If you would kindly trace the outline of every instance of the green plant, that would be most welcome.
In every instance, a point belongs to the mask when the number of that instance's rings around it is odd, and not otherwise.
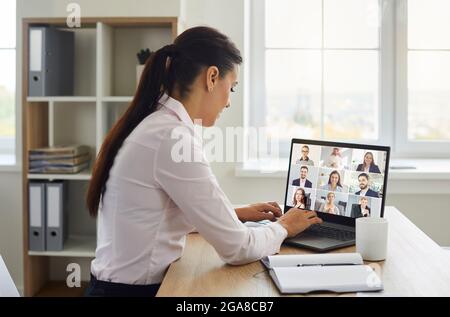
[[[147,47],[145,50],[143,49],[140,50],[137,54],[138,61],[140,65],[144,65],[152,53]]]

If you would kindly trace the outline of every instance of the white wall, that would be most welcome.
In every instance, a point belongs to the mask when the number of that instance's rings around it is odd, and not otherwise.
[[[81,16],[174,16],[182,14],[185,27],[189,27],[197,25],[209,25],[217,28],[228,35],[243,52],[244,45],[244,0],[94,0],[77,0],[81,7]],[[0,254],[2,254],[15,282],[20,288],[23,284],[22,263],[22,230],[21,177],[19,172],[0,172]],[[450,212],[446,210],[444,206],[450,206],[450,195],[436,195],[425,197],[418,195],[388,195],[388,204],[396,206],[439,244],[450,246],[450,231],[447,226],[450,222]],[[235,177],[235,163],[213,163],[213,169],[220,183],[232,202],[237,203],[247,203],[270,200],[283,201],[284,197],[285,180],[278,178],[243,178]],[[66,5],[73,0],[18,0],[18,26],[22,17],[60,17],[66,15]],[[243,77],[241,72],[239,80],[242,83],[232,98],[232,107],[225,111],[218,123],[220,127],[243,125]],[[19,61],[21,56],[20,28],[17,43],[17,54]],[[21,83],[21,68],[18,64],[18,71],[17,82]]]
[[[22,231],[22,180],[19,173],[15,172],[0,172],[0,253],[4,259],[5,263],[15,282],[20,288],[23,284],[23,261],[22,250],[23,246]]]

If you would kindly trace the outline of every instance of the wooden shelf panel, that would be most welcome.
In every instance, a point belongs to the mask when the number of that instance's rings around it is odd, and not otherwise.
[[[68,288],[65,281],[50,281],[43,286],[35,295],[37,297],[82,297],[88,285],[88,282],[84,281],[81,282],[81,288],[75,288],[77,287],[72,288]]]
[[[63,251],[28,251],[28,255],[33,256],[44,256],[67,257],[86,257],[93,258],[95,257],[96,241],[96,237],[78,236],[69,236],[65,243]]]

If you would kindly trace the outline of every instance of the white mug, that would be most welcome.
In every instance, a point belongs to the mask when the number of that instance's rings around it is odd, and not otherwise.
[[[362,217],[356,219],[356,252],[361,254],[362,258],[367,261],[380,261],[385,260],[387,252],[388,228],[388,224],[387,219],[375,217]]]

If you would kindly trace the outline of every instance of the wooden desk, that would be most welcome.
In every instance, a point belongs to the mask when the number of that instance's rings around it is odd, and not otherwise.
[[[389,221],[389,230],[388,253],[386,260],[378,263],[381,268],[381,275],[385,289],[383,293],[364,293],[364,295],[384,296],[450,296],[450,252],[444,250],[427,236],[394,207],[386,207],[385,216]],[[224,263],[219,257],[211,245],[204,240],[199,234],[193,233],[188,236],[185,250],[182,257],[171,265],[156,296],[281,296],[274,283],[259,261],[241,266],[231,266]],[[286,246],[282,246],[280,254],[304,254],[312,252],[305,250]],[[333,251],[334,252],[355,252],[354,246]],[[356,294],[341,294],[348,297]],[[313,295],[332,295],[331,293]]]

